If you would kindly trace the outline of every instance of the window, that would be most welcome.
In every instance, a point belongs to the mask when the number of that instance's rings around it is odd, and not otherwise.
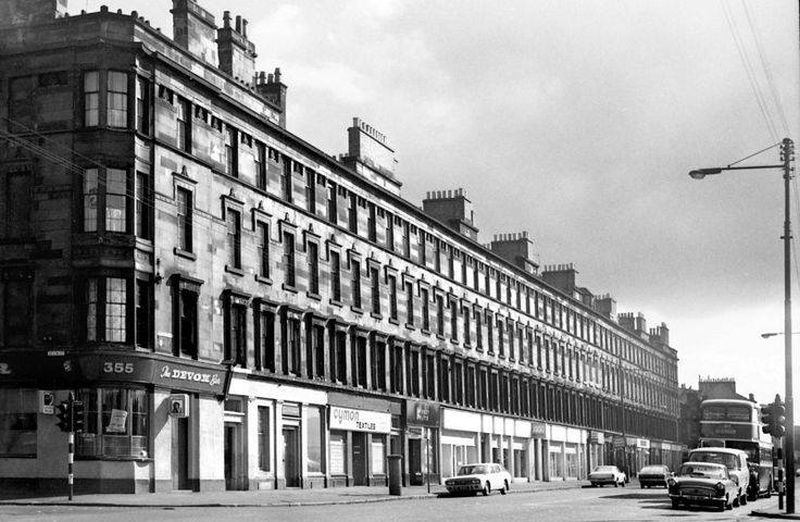
[[[106,217],[105,221],[106,225],[106,231],[123,232],[127,231],[126,209],[127,195],[127,174],[125,170],[115,169],[108,168],[106,172]]]
[[[136,77],[136,129],[143,134],[149,134],[150,130],[150,82],[141,77]]]
[[[5,205],[5,225],[6,238],[13,238],[24,237],[30,234],[31,228],[31,210],[33,206],[32,188],[33,176],[29,170],[9,172],[5,175],[6,180]]]
[[[319,407],[310,406],[305,409],[306,435],[306,453],[307,471],[310,473],[323,473],[323,468],[322,442],[323,436],[322,414]]]
[[[31,279],[8,279],[4,284],[4,310],[16,312],[3,314],[4,339],[6,347],[25,345],[31,343],[32,331],[32,323],[30,319],[33,310],[32,283]]]
[[[173,331],[175,336],[173,350],[174,355],[179,355],[197,359],[198,351],[198,345],[197,341],[198,337],[198,288],[193,288],[182,285],[178,282],[175,288],[174,293],[176,312],[175,316],[177,321]]]
[[[149,458],[149,426],[148,421],[150,414],[148,406],[149,397],[145,389],[107,388],[98,389],[83,389],[78,391],[77,397],[84,402],[84,432],[76,434],[75,454],[80,457],[115,457]]]
[[[193,197],[191,191],[178,186],[176,193],[177,204],[178,238],[178,248],[186,252],[193,252]]]
[[[256,348],[256,362],[257,368],[272,372],[276,371],[275,370],[275,314],[271,311],[263,310],[257,312],[256,324],[257,330],[255,338],[258,345]]]
[[[234,295],[228,295],[226,301],[226,317],[227,321],[226,330],[226,337],[224,358],[232,363],[243,367],[247,367],[246,338],[246,328],[247,306],[246,300]]]
[[[98,169],[85,169],[83,179],[83,230],[88,232],[91,231],[97,231],[98,227]]]
[[[453,341],[457,341],[458,337],[458,320],[457,301],[451,299],[449,303],[450,323],[450,334]]]
[[[395,247],[394,234],[394,219],[393,215],[387,212],[386,215],[386,231],[385,229],[386,245],[390,251],[394,251]]]
[[[284,156],[283,159],[283,169],[281,173],[281,195],[285,201],[292,203],[292,180],[291,165],[292,161],[288,158]]]
[[[410,254],[411,250],[410,245],[410,226],[408,222],[403,222],[403,231],[402,246],[403,256],[410,259]],[[424,253],[424,248],[420,250]]]
[[[386,390],[386,343],[381,341],[376,340],[372,342],[371,349],[371,370],[372,390]]]
[[[309,292],[315,295],[319,295],[319,268],[318,245],[315,243],[309,241],[307,254],[309,275]]]
[[[390,349],[390,391],[394,393],[402,393],[403,375],[403,346],[400,344],[393,344]]]
[[[234,128],[230,126],[226,126],[226,131],[224,136],[225,162],[226,174],[234,177],[238,177],[238,131]]]
[[[475,310],[474,314],[476,331],[476,346],[478,350],[483,350],[483,339],[482,316],[480,310]]]
[[[151,213],[152,207],[152,192],[150,188],[150,180],[148,174],[141,172],[136,172],[136,235],[141,238],[148,239],[152,239]]]
[[[259,268],[259,276],[265,278],[270,278],[269,263],[269,224],[262,222],[257,222],[258,246]]]
[[[494,339],[493,318],[491,312],[486,312],[486,319],[487,341],[487,351],[490,355],[494,353]]]
[[[368,240],[374,242],[376,241],[377,234],[376,217],[376,209],[375,205],[370,203],[368,206],[368,222],[367,226]]]
[[[91,341],[126,342],[127,324],[126,318],[127,294],[127,283],[125,279],[108,277],[110,278],[87,278],[85,294],[86,340]]]
[[[271,469],[271,448],[270,435],[271,431],[270,412],[270,408],[263,406],[258,406],[258,430],[257,434],[258,440],[258,462],[259,470],[269,472]]]
[[[267,190],[267,156],[266,158],[267,151],[266,147],[263,143],[257,142],[255,144],[254,164],[257,187],[262,190]]]
[[[361,285],[360,262],[357,260],[351,260],[352,294],[352,306],[356,308],[361,308]]]
[[[127,98],[128,88],[128,78],[126,73],[115,71],[109,71],[107,77],[107,124],[111,127],[126,128],[128,123],[128,102]]]
[[[414,302],[413,287],[413,283],[409,282],[405,282],[406,302],[406,324],[410,326],[414,326]]]
[[[311,378],[324,378],[324,348],[325,328],[320,324],[309,324],[309,328],[307,333],[306,352],[306,365],[307,375]]]
[[[338,211],[337,206],[337,189],[335,185],[331,182],[328,187],[328,221],[334,224],[337,224],[337,215]]]
[[[145,280],[137,279],[136,282],[136,346],[151,347],[151,343],[152,331],[151,327],[152,321],[152,286],[150,282]]]
[[[380,291],[379,269],[373,266],[370,270],[371,298],[371,303],[372,313],[379,316],[381,312]]]
[[[239,211],[228,209],[226,218],[227,226],[227,239],[228,261],[229,267],[236,268],[241,268],[241,216]]]
[[[367,339],[362,336],[356,336],[355,348],[353,351],[353,357],[352,366],[354,374],[353,375],[353,384],[360,387],[366,388],[367,384]]]
[[[429,315],[429,293],[427,289],[420,289],[421,304],[422,324],[422,328],[425,332],[430,330]]]
[[[349,221],[348,224],[349,230],[355,234],[359,233],[358,232],[358,223],[357,200],[357,196],[351,193],[350,198],[349,213],[348,217]]]
[[[0,389],[0,457],[37,457],[37,429],[38,397],[37,390],[19,389]]]
[[[330,347],[331,359],[330,357],[331,375],[331,381],[345,384],[347,380],[346,375],[347,364],[346,355],[346,333],[342,331],[334,331],[332,334],[332,342]]]
[[[502,319],[498,318],[497,325],[498,349],[498,353],[499,357],[505,357],[505,349],[504,328],[504,324]]]
[[[306,185],[305,189],[307,208],[308,211],[313,214],[316,214],[316,176],[314,172],[307,169],[306,172]]]
[[[331,430],[329,447],[330,453],[330,473],[333,475],[343,475],[347,473],[347,468],[346,464],[347,460],[346,455],[348,454],[347,441],[347,433],[345,432]]]
[[[331,290],[332,300],[335,302],[341,302],[341,275],[340,254],[334,251],[330,251],[330,260],[331,282]]]
[[[100,108],[99,104],[100,90],[100,73],[97,71],[90,71],[83,74],[83,93],[84,115],[84,126],[91,127],[99,125],[99,114]]]
[[[468,345],[471,344],[471,323],[470,319],[471,315],[470,313],[470,309],[465,307],[462,311],[463,311],[464,331],[464,343]]]
[[[389,303],[389,313],[390,319],[397,321],[398,320],[397,299],[397,288],[396,277],[393,275],[388,275],[387,280]]]
[[[290,374],[299,376],[301,367],[300,363],[301,347],[301,322],[299,318],[293,316],[285,315],[282,324],[283,331],[281,352],[282,358],[282,369],[284,374]]]
[[[191,107],[189,101],[179,97],[176,108],[176,142],[179,149],[187,152],[191,152]]]
[[[406,351],[406,361],[407,393],[412,396],[416,397],[420,397],[420,374],[419,353],[415,350],[410,349]]]
[[[294,288],[296,283],[295,264],[295,241],[294,234],[285,231],[283,236],[284,250],[284,254],[283,258],[284,262],[285,280],[286,286]]]
[[[107,232],[128,232],[128,201],[127,172],[123,170],[110,168],[101,170],[96,168],[92,168],[84,170],[83,183],[83,232],[96,232],[102,222]]]

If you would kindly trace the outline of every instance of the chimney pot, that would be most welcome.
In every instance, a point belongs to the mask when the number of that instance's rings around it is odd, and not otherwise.
[[[229,10],[225,10],[223,14],[223,20],[225,29],[226,28],[230,28],[230,23],[231,17],[230,12]]]
[[[248,22],[247,20],[243,18],[242,21],[242,36],[247,37],[247,28]]]
[[[235,31],[241,33],[242,27],[242,17],[238,14],[235,18]]]

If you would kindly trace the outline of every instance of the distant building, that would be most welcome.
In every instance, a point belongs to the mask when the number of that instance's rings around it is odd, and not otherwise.
[[[470,201],[461,189],[430,192],[420,207],[401,197],[394,150],[385,135],[358,117],[348,130],[348,153],[334,158],[287,130],[287,89],[280,70],[257,72],[246,20],[225,11],[221,23],[193,0],[173,0],[173,40],[138,15],[108,10],[66,17],[66,0],[0,0],[0,214],[0,481],[50,489],[64,484],[66,435],[57,429],[50,398],[59,403],[73,390],[85,406],[85,430],[77,434],[75,471],[79,490],[108,492],[332,487],[386,484],[386,455],[401,454],[406,485],[438,480],[468,461],[501,461],[518,481],[581,479],[593,465],[612,461],[634,471],[644,463],[679,460],[677,358],[665,324],[648,329],[643,315],[617,314],[614,300],[576,286],[573,265],[540,266],[527,233],[497,235],[489,245],[480,245]]]
[[[731,378],[709,378],[698,378],[698,390],[682,385],[679,390],[680,413],[679,434],[679,441],[690,449],[698,447],[701,434],[700,422],[701,418],[700,405],[705,399],[736,399],[756,402],[752,394],[746,397],[737,393],[735,380]]]

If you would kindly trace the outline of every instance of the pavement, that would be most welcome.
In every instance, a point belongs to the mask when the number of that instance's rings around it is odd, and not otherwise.
[[[366,503],[435,498],[447,494],[443,485],[431,484],[429,493],[427,486],[416,486],[404,487],[400,496],[389,495],[388,487],[369,487],[363,486],[331,488],[265,490],[205,492],[177,491],[161,493],[126,494],[87,494],[75,495],[70,502],[66,495],[54,496],[43,496],[27,490],[0,490],[0,505],[28,506],[49,505],[110,507],[147,507],[169,508],[194,507],[276,507]],[[509,494],[535,493],[541,491],[586,487],[586,481],[570,481],[513,483]]]

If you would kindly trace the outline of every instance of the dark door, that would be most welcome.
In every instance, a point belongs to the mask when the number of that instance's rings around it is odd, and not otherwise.
[[[297,426],[283,427],[284,451],[284,474],[286,482],[286,487],[300,487],[299,445],[299,439]]]
[[[409,453],[408,457],[409,461],[409,480],[411,485],[422,485],[424,484],[422,472],[422,456],[421,439],[409,439],[408,443],[409,445]]]
[[[224,430],[224,469],[226,489],[231,490],[242,489],[238,464],[239,460],[239,443],[240,433],[238,424],[229,423],[225,423]]]
[[[354,485],[369,485],[367,473],[367,462],[366,439],[365,433],[353,432],[352,436],[353,444],[353,473]]]
[[[172,458],[172,487],[179,490],[190,489],[188,474],[188,463],[189,459],[188,446],[189,418],[178,418],[174,420],[173,431]]]

